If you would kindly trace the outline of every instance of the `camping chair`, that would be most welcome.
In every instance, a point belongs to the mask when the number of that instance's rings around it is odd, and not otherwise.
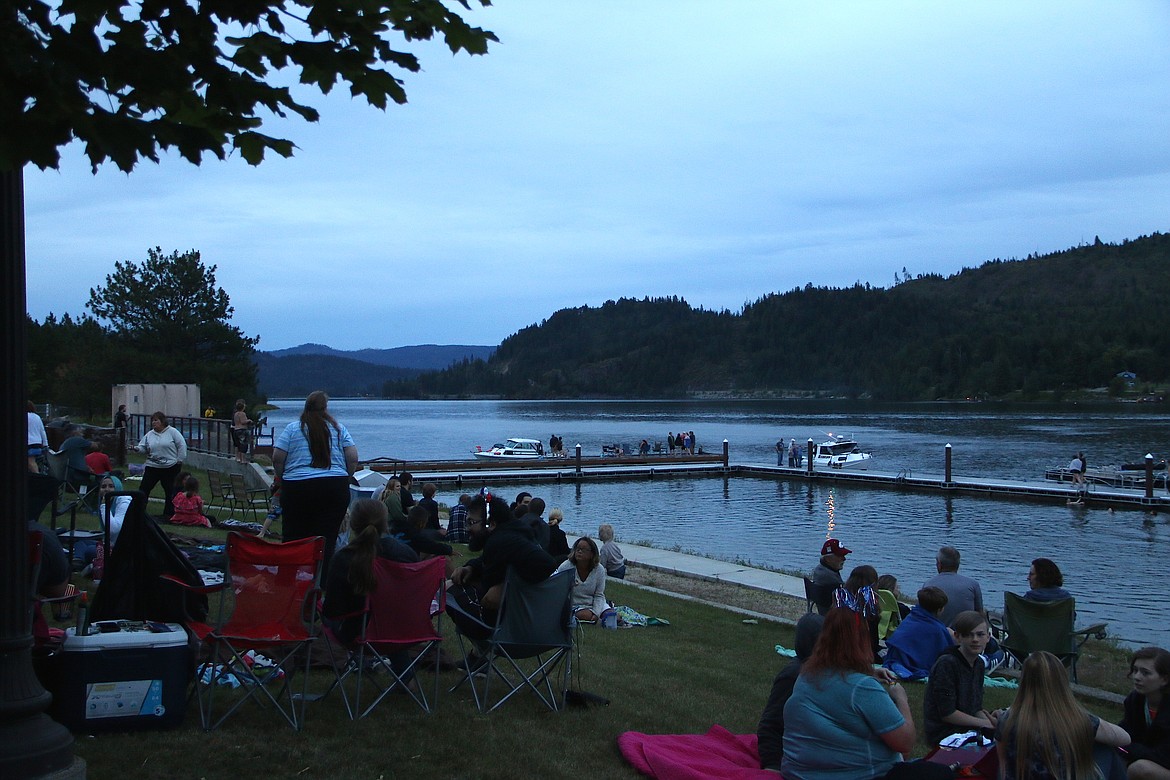
[[[1017,664],[1021,664],[1034,651],[1047,651],[1058,657],[1069,670],[1071,681],[1077,682],[1076,664],[1081,646],[1091,637],[1102,639],[1107,636],[1106,623],[1099,623],[1083,629],[1075,629],[1075,600],[1071,598],[1049,602],[1031,601],[1011,592],[1005,592],[1003,623],[1007,636],[1001,640],[1001,647]]]
[[[249,699],[272,704],[295,730],[301,730],[304,718],[304,688],[307,683],[310,658],[309,648],[315,636],[318,585],[325,541],[321,536],[276,545],[239,532],[228,532],[227,543],[228,576],[222,584],[194,587],[169,576],[165,578],[188,590],[205,593],[223,590],[216,627],[190,620],[186,627],[210,652],[199,668],[195,682],[204,730],[217,728]],[[241,685],[244,694],[216,719],[214,713],[214,693],[223,685]],[[301,696],[295,698],[291,687],[299,663],[304,665]],[[269,665],[257,662],[259,652],[273,656]],[[279,686],[275,694],[268,686]],[[230,616],[225,618],[231,600]],[[230,593],[224,588],[230,582]]]
[[[76,602],[81,596],[81,591],[73,588],[71,593],[57,597],[47,597],[37,594],[37,586],[43,555],[43,532],[39,530],[29,530],[28,535],[29,572],[29,588],[31,612],[31,625],[34,642],[34,650],[40,653],[48,653],[59,649],[65,638],[65,633],[63,629],[50,627],[43,613],[44,604],[56,605]]]
[[[415,673],[433,652],[434,662],[434,700],[437,704],[439,689],[438,647],[442,640],[439,622],[445,607],[445,558],[439,556],[417,563],[401,563],[375,558],[374,571],[377,584],[374,592],[367,597],[366,606],[361,614],[363,623],[361,634],[350,645],[344,645],[327,627],[326,634],[336,679],[323,696],[340,686],[349,717],[354,720],[367,716],[396,688],[402,688],[425,713],[432,710],[422,685],[414,689],[409,683],[416,678]],[[386,651],[408,650],[412,658],[397,672],[391,665],[391,655],[383,655]],[[378,690],[372,702],[362,710],[363,684],[367,681]],[[341,671],[333,652],[335,645],[343,647],[351,653]],[[344,682],[351,676],[357,678],[352,704]],[[391,678],[385,686],[379,678],[383,672]]]
[[[833,595],[837,585],[818,585],[806,576],[804,580],[807,608],[807,612],[811,613],[815,607],[819,614],[825,615],[832,605]]]
[[[483,665],[476,669],[469,668],[465,637],[456,625],[465,674],[452,690],[469,681],[478,710],[492,712],[521,690],[530,689],[552,711],[563,709],[571,669],[572,631],[570,624],[570,597],[574,579],[573,570],[562,571],[538,583],[528,583],[510,567],[505,582],[497,624],[486,644],[486,655]],[[490,686],[493,678],[498,678],[509,690],[491,705]],[[564,667],[558,692],[553,689],[552,677],[559,665]],[[534,668],[526,673],[520,661],[533,658]],[[476,674],[482,673],[482,691]]]
[[[877,630],[879,639],[884,640],[891,636],[901,622],[901,610],[895,594],[889,590],[878,590],[879,617]]]
[[[234,496],[232,490],[223,483],[221,472],[216,470],[208,469],[207,472],[209,489],[213,505],[227,508],[229,515],[234,515],[236,507],[236,501]]]
[[[234,499],[235,505],[243,511],[250,511],[252,515],[252,521],[256,522],[269,512],[270,508],[267,489],[259,488],[248,489],[242,474],[232,472],[228,474],[231,491],[231,495]]]

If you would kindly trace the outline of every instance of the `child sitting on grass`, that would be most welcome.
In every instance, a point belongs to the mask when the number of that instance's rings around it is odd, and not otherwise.
[[[210,519],[203,514],[204,503],[199,493],[199,481],[192,475],[188,474],[183,483],[183,490],[175,494],[172,500],[175,512],[170,521],[176,524],[194,526],[211,527]]]
[[[933,747],[950,734],[976,730],[993,731],[998,719],[998,713],[990,713],[983,709],[984,660],[982,655],[990,637],[990,631],[984,614],[976,611],[963,611],[956,616],[951,627],[959,643],[940,655],[931,668],[924,696],[924,732],[927,745]]]
[[[598,536],[602,543],[600,551],[600,560],[606,571],[606,576],[624,580],[626,574],[626,564],[621,549],[614,540],[614,530],[612,524],[600,524]]]

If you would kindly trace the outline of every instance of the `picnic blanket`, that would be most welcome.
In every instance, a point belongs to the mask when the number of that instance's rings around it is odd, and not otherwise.
[[[642,774],[662,780],[745,780],[749,778],[776,780],[779,775],[759,769],[756,734],[736,735],[716,724],[705,735],[650,735],[638,732],[625,732],[618,737],[619,749],[628,762]]]
[[[615,607],[618,618],[618,626],[621,628],[640,627],[658,625],[669,625],[669,621],[664,618],[660,618],[644,615],[638,612],[629,606],[620,605]]]

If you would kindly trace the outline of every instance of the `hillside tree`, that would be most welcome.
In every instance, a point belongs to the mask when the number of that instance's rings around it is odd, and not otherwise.
[[[200,383],[204,402],[226,410],[236,398],[255,394],[256,370],[253,358],[258,337],[249,337],[229,322],[234,311],[227,292],[216,283],[216,266],[205,266],[198,251],[164,253],[160,248],[153,248],[143,262],[116,261],[114,273],[107,275],[104,285],[90,290],[88,307],[98,321],[107,323],[112,336],[124,349],[122,371],[126,382]]]
[[[26,318],[23,167],[30,162],[43,169],[60,166],[60,147],[79,140],[94,170],[107,161],[128,172],[142,159],[159,161],[161,151],[172,150],[197,165],[207,153],[221,159],[237,152],[250,164],[259,164],[267,151],[288,157],[294,150],[293,142],[261,132],[264,123],[291,113],[315,122],[318,111],[301,101],[307,92],[329,93],[339,82],[377,108],[407,101],[403,83],[396,73],[419,71],[419,59],[401,44],[440,38],[452,53],[484,54],[494,34],[470,25],[449,6],[490,5],[484,0],[15,0],[0,4],[0,304],[0,437],[12,442],[25,432],[26,372]],[[26,528],[14,521],[0,526],[0,643],[7,649],[0,670],[0,777],[39,777],[76,769],[70,734],[43,714],[49,700],[31,669]],[[0,470],[7,485],[24,482],[25,458],[12,447],[0,454]],[[0,496],[0,514],[13,519],[26,516],[27,496],[15,488]],[[291,89],[277,72],[288,69],[303,86]]]

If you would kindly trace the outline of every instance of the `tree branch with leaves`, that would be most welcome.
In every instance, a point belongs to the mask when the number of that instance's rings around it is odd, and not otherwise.
[[[59,167],[59,147],[80,139],[94,169],[108,160],[128,173],[141,158],[158,162],[160,150],[173,149],[196,165],[209,153],[221,159],[234,149],[250,164],[259,164],[268,150],[287,158],[293,151],[293,142],[259,132],[266,116],[285,117],[291,113],[315,122],[319,112],[300,101],[288,87],[270,83],[275,70],[296,69],[300,82],[327,94],[341,82],[378,109],[408,100],[399,72],[418,73],[419,59],[400,44],[441,38],[451,53],[484,54],[496,35],[466,22],[447,6],[471,10],[472,0],[336,0],[328,3],[257,0],[139,0],[130,3],[117,0],[15,0],[0,7],[0,170],[12,170],[29,161],[42,169]]]

